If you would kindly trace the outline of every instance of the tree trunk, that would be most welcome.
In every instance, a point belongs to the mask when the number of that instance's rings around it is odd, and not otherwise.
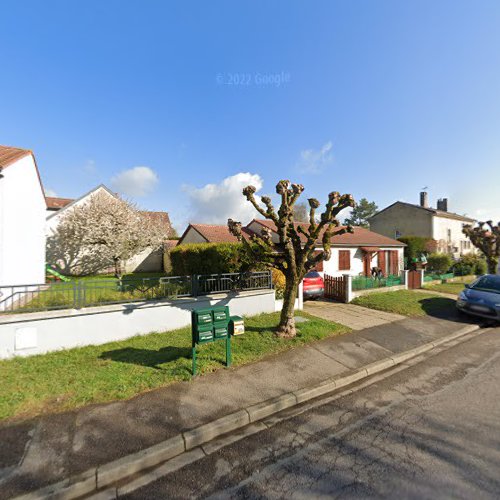
[[[296,331],[294,313],[295,300],[297,295],[298,285],[297,277],[285,275],[286,281],[284,293],[283,306],[281,313],[280,322],[276,333],[278,337],[287,338],[292,338],[296,336]]]
[[[488,272],[490,274],[496,274],[498,270],[499,259],[497,257],[487,256]]]
[[[115,276],[117,279],[121,279],[122,275],[121,263],[121,259],[117,258],[114,258]]]

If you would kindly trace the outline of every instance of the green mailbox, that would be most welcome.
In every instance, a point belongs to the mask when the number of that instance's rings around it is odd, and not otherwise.
[[[229,317],[229,310],[228,306],[225,306],[221,307],[214,307],[212,311],[213,311],[213,318],[214,322],[224,322],[228,323],[230,318]]]
[[[229,331],[230,314],[228,306],[220,306],[216,307],[194,310],[192,312],[192,372],[196,376],[196,359],[197,355],[196,350],[196,345],[204,344],[220,340],[226,340],[226,366],[230,366],[231,362],[231,341]]]

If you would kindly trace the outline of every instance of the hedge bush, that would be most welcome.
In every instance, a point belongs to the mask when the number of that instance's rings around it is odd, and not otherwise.
[[[184,244],[175,247],[171,250],[170,257],[173,275],[214,274],[241,272],[252,270],[256,267],[250,260],[242,245],[238,243],[201,243],[199,244]]]
[[[452,266],[453,262],[451,256],[447,254],[441,253],[434,253],[427,256],[428,265],[428,269],[433,272],[440,274],[443,274],[449,271]]]
[[[484,258],[478,255],[473,254],[469,254],[461,257],[462,258],[453,265],[453,270],[454,274],[460,276],[473,275],[481,275],[487,273],[487,264]]]
[[[404,257],[408,260],[408,264],[411,264],[412,260],[418,257],[422,254],[428,253],[428,249],[430,244],[432,240],[428,238],[415,236],[409,236],[405,237],[402,237],[397,240],[407,245],[404,249]]]

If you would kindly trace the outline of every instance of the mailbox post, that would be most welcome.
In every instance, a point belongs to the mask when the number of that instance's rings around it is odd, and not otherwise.
[[[220,340],[225,340],[226,344],[226,366],[230,366],[232,361],[231,342],[229,331],[229,320],[230,322],[229,309],[227,306],[209,308],[194,310],[192,312],[192,375],[195,376],[197,372],[197,346]]]

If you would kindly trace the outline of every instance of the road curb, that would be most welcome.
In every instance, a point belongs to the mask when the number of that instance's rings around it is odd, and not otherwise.
[[[404,352],[367,365],[343,377],[326,379],[318,384],[285,394],[245,408],[217,419],[138,452],[89,470],[30,493],[16,497],[16,500],[29,500],[46,499],[69,500],[95,493],[92,498],[116,498],[119,493],[132,490],[125,485],[118,488],[105,488],[110,485],[126,479],[136,474],[164,463],[165,470],[177,470],[177,463],[186,465],[183,455],[195,456],[197,461],[205,453],[198,447],[216,438],[271,416],[284,410],[330,393],[358,381],[407,361],[446,343],[457,339],[480,329],[479,325],[469,325],[458,331]],[[154,480],[159,475],[153,472],[147,475]],[[134,483],[146,482],[135,478]],[[169,465],[170,460],[176,461]]]

